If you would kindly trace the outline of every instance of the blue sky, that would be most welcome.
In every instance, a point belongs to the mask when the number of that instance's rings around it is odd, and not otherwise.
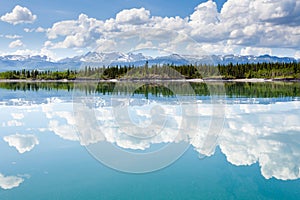
[[[99,51],[104,52],[119,51],[126,52],[144,48],[156,48],[176,53],[187,54],[240,54],[245,55],[252,54],[256,55],[265,54],[284,56],[300,57],[300,2],[296,0],[276,0],[272,1],[254,0],[246,0],[242,1],[234,0],[191,0],[187,1],[155,0],[151,1],[141,0],[116,0],[112,1],[92,0],[69,0],[61,1],[55,0],[51,1],[29,0],[2,0],[0,4],[0,55],[15,54],[39,54],[46,55],[54,59],[77,55],[90,51]]]
[[[44,23],[44,25],[51,25],[52,23],[60,20],[76,18],[80,13],[85,13],[92,17],[103,20],[113,17],[121,10],[126,9],[144,7],[149,10],[150,10],[153,15],[166,16],[178,16],[185,17],[192,13],[194,9],[197,5],[202,2],[206,2],[206,0],[197,0],[181,1],[163,0],[165,1],[157,0],[148,1],[144,0],[115,0],[111,1],[97,0],[85,0],[84,2],[81,0],[67,0],[63,1],[59,0],[54,0],[47,2],[36,0],[6,0],[0,2],[0,13],[2,14],[11,11],[14,6],[19,5],[24,6],[28,8],[33,12],[40,16],[40,22]],[[223,4],[226,0],[217,0],[216,2],[220,11]],[[48,15],[51,14],[51,17]]]

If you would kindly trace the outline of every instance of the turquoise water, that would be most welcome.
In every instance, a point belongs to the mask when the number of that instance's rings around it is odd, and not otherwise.
[[[22,167],[11,169],[20,173],[30,173],[31,177],[24,182],[21,186],[12,190],[1,190],[1,199],[142,199],[232,199],[299,199],[299,181],[282,181],[274,179],[268,180],[264,179],[261,175],[257,164],[249,167],[237,167],[228,163],[223,155],[218,151],[211,157],[199,160],[196,153],[191,149],[180,159],[172,165],[162,170],[152,173],[137,175],[118,172],[110,169],[100,164],[88,155],[84,149],[72,148],[67,150],[47,153],[47,157],[38,161],[33,158],[27,158],[28,162],[21,162]]]
[[[81,135],[78,121],[74,120],[74,93],[63,90],[16,91],[8,89],[1,89],[0,108],[1,112],[0,121],[1,126],[0,155],[0,199],[137,199],[300,199],[299,171],[300,167],[300,129],[299,125],[300,103],[298,97],[294,95],[282,97],[256,97],[238,96],[226,98],[225,122],[222,131],[218,136],[212,152],[206,152],[201,143],[202,134],[198,140],[183,139],[192,134],[185,131],[179,141],[189,141],[187,149],[176,161],[152,172],[136,174],[119,171],[106,166],[105,160],[98,160],[94,152],[90,152],[90,142],[102,143],[103,142],[112,143],[116,148],[133,153],[157,152],[173,141],[171,136],[176,128],[173,123],[167,124],[164,128],[168,130],[164,138],[155,137],[139,140],[130,140],[115,132],[103,133],[103,135]],[[151,105],[161,105],[172,122],[183,110],[177,108],[180,104],[171,104],[176,98],[162,96],[158,97],[149,95],[147,102],[144,96],[137,94],[134,98],[135,107],[130,115],[135,123],[148,123],[147,111]],[[101,127],[111,128],[110,118],[106,114],[103,120],[100,115],[106,112],[113,104],[109,101],[112,95],[92,94],[92,99],[101,99],[102,104],[93,102],[92,107]],[[200,130],[207,130],[207,120],[211,119],[209,112],[212,104],[209,97],[197,93],[196,104],[200,106]],[[96,138],[105,135],[104,139]]]

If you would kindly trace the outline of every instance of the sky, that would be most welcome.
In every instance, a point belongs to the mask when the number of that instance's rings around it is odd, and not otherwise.
[[[278,56],[287,56],[300,58],[300,0],[245,0],[241,1],[235,0],[190,0],[186,1],[156,0],[149,1],[143,0],[115,0],[111,1],[95,0],[54,0],[50,1],[30,0],[2,0],[0,4],[0,55],[45,55],[55,60],[83,54],[89,51],[106,52],[120,51],[125,53],[132,52],[142,49],[156,49],[173,53],[194,55],[211,54],[262,55],[266,54]]]

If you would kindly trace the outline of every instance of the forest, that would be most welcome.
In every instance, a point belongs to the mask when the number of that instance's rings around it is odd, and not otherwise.
[[[126,66],[111,66],[93,67],[87,66],[82,69],[78,70],[53,71],[47,70],[18,70],[2,72],[0,74],[0,79],[27,80],[62,80],[89,79],[94,80],[103,79],[101,80],[117,79],[121,80],[126,79],[136,80],[141,79],[218,79],[249,79],[253,78],[274,79],[300,79],[300,62],[288,63],[273,63],[233,64],[212,66],[210,65],[181,65],[179,66],[172,64],[155,65],[149,66],[147,61],[143,66],[136,66],[132,65]]]

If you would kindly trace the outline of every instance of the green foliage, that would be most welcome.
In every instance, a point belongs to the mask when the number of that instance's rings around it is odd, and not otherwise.
[[[231,63],[227,65],[209,66],[211,65],[184,65],[176,66],[172,64],[154,65],[150,67],[147,61],[144,66],[137,67],[133,66],[112,66],[97,68],[86,67],[83,71],[79,71],[77,78],[90,79],[128,79],[132,80],[147,79],[183,79],[181,78],[190,79],[202,78],[243,79],[257,78],[272,79],[280,78],[295,79],[300,79],[300,63],[268,63],[238,64],[234,65]]]
[[[0,73],[0,79],[11,79],[16,80],[20,79],[39,80],[64,80],[62,79],[72,80],[76,78],[76,76],[77,72],[68,70],[66,71],[43,71],[33,70],[31,71],[23,69],[24,70],[19,71],[13,70],[15,71],[9,71]]]
[[[147,61],[144,66],[136,67],[132,65],[126,66],[113,66],[93,67],[87,66],[83,69],[78,71],[74,70],[58,71],[41,71],[35,70],[29,71],[24,69],[19,71],[15,70],[0,73],[0,79],[19,79],[42,80],[61,80],[65,79],[69,80],[80,79],[91,79],[95,80],[102,79],[128,79],[132,80],[147,79],[183,79],[181,78],[190,79],[200,78],[245,79],[255,78],[274,79],[278,78],[293,79],[300,79],[300,63],[295,62],[293,63],[274,63],[238,64],[234,65],[231,63],[227,65],[209,66],[211,65],[184,65],[176,66],[172,64],[154,65],[150,66]]]
[[[276,79],[276,78],[299,79],[300,77],[300,63],[294,62],[292,63],[269,63],[243,64],[231,65],[233,64],[225,65],[218,65],[218,67],[219,71],[223,78],[228,79],[236,79],[253,78]]]

